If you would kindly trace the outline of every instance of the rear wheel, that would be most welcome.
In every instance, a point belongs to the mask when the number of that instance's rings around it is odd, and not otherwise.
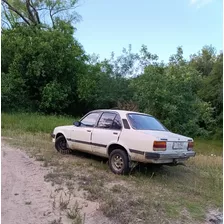
[[[110,153],[109,160],[109,166],[112,172],[116,174],[127,174],[129,171],[129,161],[127,153],[120,149],[115,149]]]
[[[71,150],[67,148],[67,142],[64,136],[63,135],[59,136],[57,139],[56,137],[55,146],[56,150],[62,154],[68,154],[72,151]]]

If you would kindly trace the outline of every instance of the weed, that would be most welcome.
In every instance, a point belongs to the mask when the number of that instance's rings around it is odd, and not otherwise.
[[[4,150],[3,152],[3,157],[7,156],[6,155],[6,152]]]
[[[56,219],[50,222],[50,224],[62,224],[61,218],[62,220],[61,216],[59,219]]]
[[[98,185],[94,184],[95,185],[89,185],[85,187],[82,188],[88,192],[87,196],[87,200],[94,201],[103,197],[103,192],[104,192]]]
[[[53,210],[55,210],[56,206],[56,203],[55,196],[53,197],[54,199],[52,205]]]
[[[44,176],[45,181],[49,182],[50,181],[55,184],[61,185],[63,183],[63,179],[67,179],[71,180],[74,176],[74,174],[69,171],[65,172],[61,172],[60,170],[53,170],[55,171],[51,172]]]
[[[27,201],[26,200],[25,205],[30,205],[31,203],[31,201]]]
[[[177,218],[180,214],[180,206],[179,204],[171,203],[165,203],[164,205],[166,212],[167,215],[172,218]]]
[[[53,166],[59,166],[60,164],[59,160],[53,160],[55,161],[50,161],[50,165]]]
[[[64,189],[63,187],[58,187],[60,188],[56,188],[55,191],[56,192],[58,192]]]
[[[120,207],[120,203],[118,203],[118,201],[113,197],[109,197],[105,200],[107,201],[103,204],[102,205],[101,209],[103,212],[107,217],[111,217],[115,216],[119,213],[121,212]]]
[[[67,216],[68,218],[73,220],[73,223],[78,223],[76,224],[80,223],[81,224],[83,221],[80,211],[81,208],[82,210],[82,207],[79,207],[78,202],[76,201],[72,208],[68,209]]]
[[[36,161],[45,161],[45,159],[43,155],[41,155],[37,154],[36,157]]]
[[[59,204],[59,208],[62,210],[68,209],[67,208],[70,202],[71,196],[71,194],[69,194],[69,198],[66,200],[63,199],[62,194],[60,195]]]
[[[188,211],[192,216],[192,217],[196,219],[203,220],[205,217],[205,212],[199,203],[195,202],[190,202],[186,201],[185,204]]]
[[[43,164],[43,167],[48,167],[49,164],[48,161],[45,160]]]
[[[73,190],[74,188],[74,183],[72,181],[68,181],[67,180],[66,185],[68,189],[69,190]]]
[[[117,185],[114,185],[111,189],[112,192],[117,193],[121,193],[125,191],[126,190],[128,189],[126,188],[120,184],[115,184]]]

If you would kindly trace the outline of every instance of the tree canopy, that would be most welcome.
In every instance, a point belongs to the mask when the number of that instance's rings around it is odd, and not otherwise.
[[[76,21],[76,22],[81,19],[80,15],[75,11],[78,6],[78,0],[2,0],[2,21],[3,25],[10,27],[14,27],[15,25],[22,24],[30,26],[40,26],[44,27],[47,26],[54,27],[59,19],[60,20],[69,23]]]

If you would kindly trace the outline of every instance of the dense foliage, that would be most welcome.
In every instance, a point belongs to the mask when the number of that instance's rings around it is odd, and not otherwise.
[[[122,55],[116,58],[112,52],[111,59],[100,61],[96,55],[88,56],[81,45],[74,37],[75,33],[71,23],[65,20],[55,19],[54,26],[43,27],[21,23],[15,23],[9,28],[2,27],[2,111],[22,111],[39,112],[49,114],[64,114],[79,116],[90,110],[100,108],[115,108],[138,110],[154,115],[159,119],[172,131],[192,136],[213,136],[217,138],[222,138],[223,103],[222,94],[223,70],[223,53],[215,53],[215,49],[210,46],[206,46],[188,61],[183,58],[183,51],[181,47],[177,47],[177,52],[170,57],[169,63],[158,62],[158,56],[150,53],[144,44],[138,53],[132,53],[131,46],[123,51]]]

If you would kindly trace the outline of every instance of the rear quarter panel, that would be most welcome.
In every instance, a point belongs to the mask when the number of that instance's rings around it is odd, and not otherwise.
[[[145,161],[145,157],[144,152],[149,151],[153,151],[153,142],[155,141],[155,137],[141,133],[135,130],[131,129],[127,130],[128,129],[123,129],[120,135],[119,142],[119,144],[123,145],[128,151],[130,156],[133,161],[137,161],[142,162],[140,161]]]

